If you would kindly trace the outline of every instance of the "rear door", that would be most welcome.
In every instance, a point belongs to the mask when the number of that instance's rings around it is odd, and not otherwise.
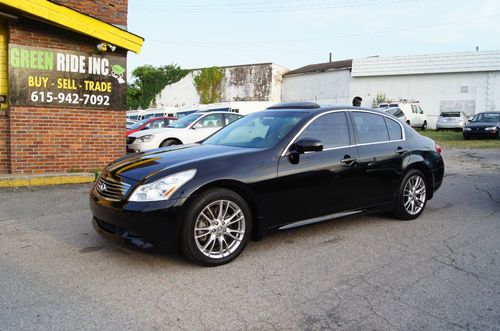
[[[361,203],[364,207],[368,207],[392,202],[394,193],[398,186],[406,158],[409,154],[408,149],[408,145],[404,137],[404,132],[401,123],[386,116],[374,113],[354,111],[350,113],[354,130],[358,154],[359,158],[358,163],[362,178],[362,182],[359,186],[359,193],[358,197]]]
[[[357,204],[357,188],[353,183],[358,175],[356,166],[357,150],[352,144],[352,139],[348,123],[348,117],[344,111],[335,111],[323,114],[313,120],[302,132],[294,142],[298,140],[308,138],[320,140],[324,147],[323,151],[301,154],[297,164],[292,163],[287,152],[280,157],[278,168],[278,184],[275,210],[279,210],[281,214],[276,217],[274,225],[278,225],[311,219],[355,208]]]

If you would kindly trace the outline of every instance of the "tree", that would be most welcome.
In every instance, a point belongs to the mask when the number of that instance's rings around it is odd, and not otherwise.
[[[379,104],[384,102],[386,101],[386,97],[385,93],[378,93],[375,98],[374,98],[372,102],[372,106],[373,108],[378,107]]]
[[[164,66],[156,67],[149,65],[140,66],[133,70],[132,74],[133,82],[128,86],[127,101],[127,105],[128,109],[138,109],[139,107],[146,109],[150,107],[152,102],[156,95],[162,91],[166,86],[174,83],[186,76],[189,72],[189,70],[185,70],[174,64]]]

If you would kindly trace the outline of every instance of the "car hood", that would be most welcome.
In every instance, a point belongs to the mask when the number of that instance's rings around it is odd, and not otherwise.
[[[181,128],[159,128],[155,129],[141,130],[133,133],[129,136],[136,138],[151,134],[156,134],[160,133],[163,134],[167,134],[170,132],[177,133],[181,132],[179,131],[184,129]]]
[[[497,126],[500,124],[497,122],[472,122],[466,125],[467,128],[481,128]]]
[[[151,150],[146,152],[132,154],[117,160],[108,166],[106,170],[117,176],[124,177],[136,181],[141,181],[164,171],[178,167],[182,167],[181,171],[189,167],[189,163],[194,165],[200,161],[205,159],[225,157],[231,158],[235,155],[255,152],[258,149],[213,145],[189,144]]]

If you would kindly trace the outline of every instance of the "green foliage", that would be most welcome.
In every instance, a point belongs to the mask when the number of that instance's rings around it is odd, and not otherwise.
[[[432,130],[426,130],[424,131],[416,129],[420,134],[428,137],[436,141],[441,147],[445,148],[459,148],[482,149],[500,149],[500,139],[490,138],[492,139],[476,139],[464,140],[462,131],[442,130],[438,131]]]
[[[201,69],[201,72],[194,77],[194,82],[199,95],[200,95],[200,104],[206,104],[220,102],[221,91],[221,82],[224,77],[224,72],[221,68],[215,67]]]
[[[373,99],[372,103],[372,107],[374,108],[378,106],[379,104],[385,102],[387,98],[385,94],[386,93],[378,93],[376,97]]]
[[[127,96],[127,105],[128,109],[138,109],[140,106],[143,110],[149,108],[156,95],[162,91],[166,86],[174,83],[186,76],[189,72],[189,70],[185,70],[174,64],[164,66],[156,67],[149,65],[140,66],[133,70],[132,75],[133,80],[131,84],[129,84]]]

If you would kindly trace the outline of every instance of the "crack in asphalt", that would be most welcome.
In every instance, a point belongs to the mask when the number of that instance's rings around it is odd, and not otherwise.
[[[474,185],[475,189],[479,191],[483,192],[487,194],[491,201],[498,205],[500,205],[500,201],[496,201],[493,196],[488,190],[480,188],[476,185]]]

